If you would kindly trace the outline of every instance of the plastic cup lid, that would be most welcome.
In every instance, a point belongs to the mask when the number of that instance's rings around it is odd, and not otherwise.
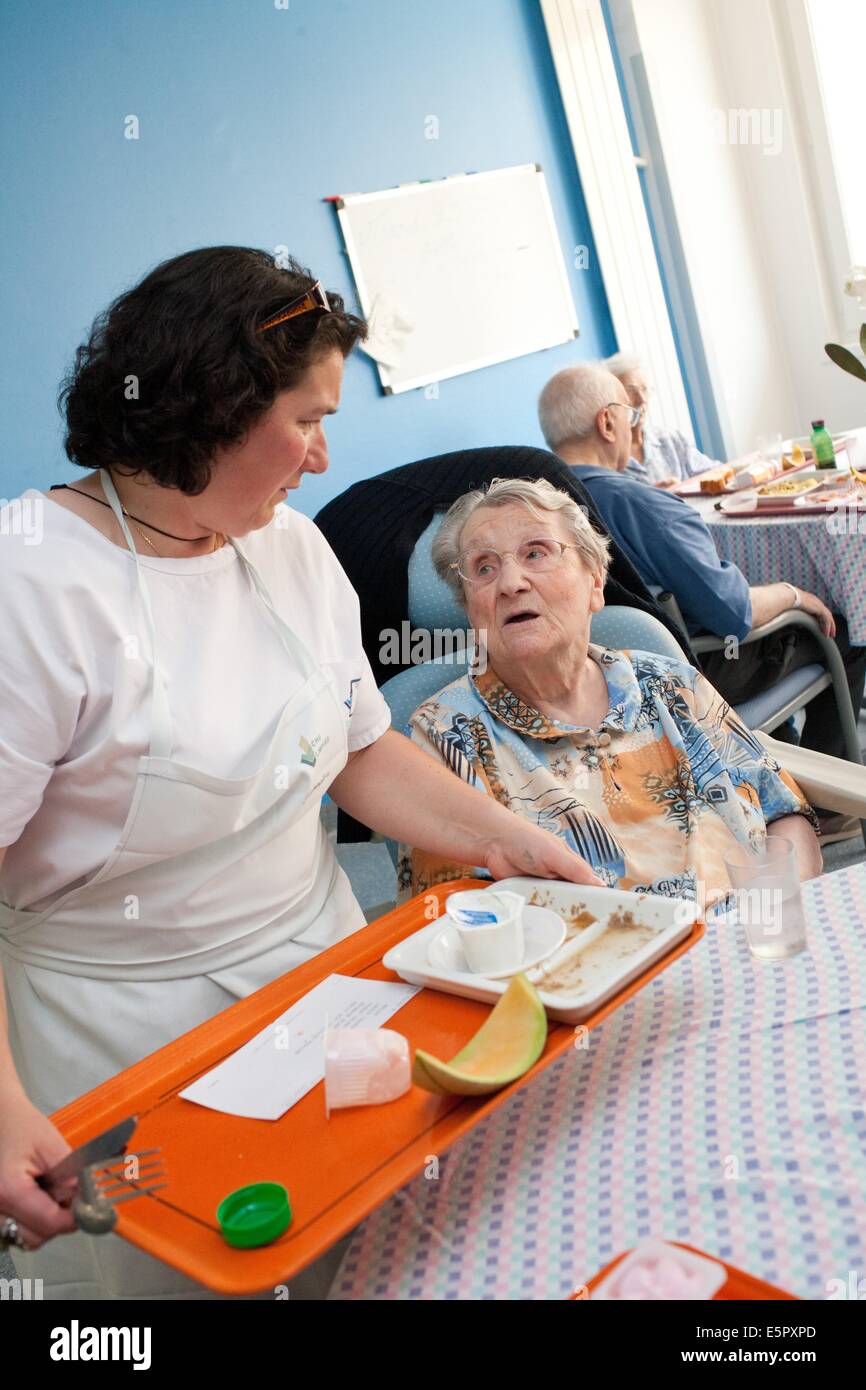
[[[283,1185],[271,1182],[258,1182],[233,1191],[224,1198],[217,1209],[217,1217],[223,1237],[231,1246],[248,1248],[267,1244],[283,1233],[292,1221],[292,1213],[288,1191]]]

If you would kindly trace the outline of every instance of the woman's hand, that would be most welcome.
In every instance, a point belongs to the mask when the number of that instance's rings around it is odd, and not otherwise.
[[[444,863],[486,867],[496,878],[518,875],[536,876],[604,886],[587,863],[555,836],[515,814],[479,789],[470,787],[441,764],[437,754],[428,755],[395,730],[389,730],[351,760],[330,786],[330,796],[340,807],[378,832],[420,848]]]
[[[479,862],[497,879],[515,876],[526,876],[556,879],[596,886],[607,886],[596,875],[590,865],[555,835],[521,820],[514,816],[514,826],[500,832],[496,839],[483,846],[483,857]]]
[[[2,1127],[0,1131],[0,1219],[11,1216],[18,1224],[20,1237],[30,1251],[37,1248],[55,1235],[75,1230],[72,1213],[36,1184],[36,1178],[61,1161],[70,1151],[70,1146],[53,1124],[22,1093],[2,1098]],[[75,1183],[70,1183],[69,1196],[74,1195]]]

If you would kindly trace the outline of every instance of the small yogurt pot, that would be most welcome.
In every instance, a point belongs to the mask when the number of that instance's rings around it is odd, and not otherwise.
[[[673,1243],[651,1238],[643,1241],[597,1284],[591,1296],[593,1300],[695,1301],[711,1300],[729,1277],[725,1266],[711,1257],[681,1248]]]
[[[458,933],[463,951],[472,973],[519,971],[525,956],[524,934],[522,917],[525,901],[519,894],[504,890],[484,890],[468,890],[450,895],[446,901],[446,914]]]
[[[398,1098],[408,1091],[411,1083],[410,1051],[407,1038],[393,1030],[357,1027],[332,1029],[326,1026],[324,1039],[325,1067],[324,1071],[326,1112],[328,1119],[332,1109],[363,1105],[381,1104]]]

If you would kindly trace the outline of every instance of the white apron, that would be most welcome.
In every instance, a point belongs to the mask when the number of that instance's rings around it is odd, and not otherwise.
[[[263,580],[236,540],[231,541],[251,583],[251,602],[263,601],[304,683],[286,703],[258,771],[240,780],[220,778],[172,760],[172,730],[167,689],[145,578],[111,478],[103,469],[102,484],[135,559],[137,588],[152,647],[152,713],[149,752],[140,759],[131,805],[117,845],[99,871],[40,911],[11,908],[0,900],[0,951],[6,984],[10,1047],[29,1099],[48,1114],[362,926],[366,921],[320,822],[320,800],[348,758],[346,718],[332,679],[275,610]],[[56,1238],[34,1253],[12,1252],[19,1276],[43,1279],[46,1298],[218,1297],[116,1236],[89,1237],[78,1233]]]

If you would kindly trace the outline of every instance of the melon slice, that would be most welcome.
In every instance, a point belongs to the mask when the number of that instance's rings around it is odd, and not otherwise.
[[[482,1095],[500,1089],[523,1075],[535,1062],[543,1051],[547,1036],[547,1021],[544,1007],[537,990],[523,974],[516,974],[484,1023],[470,1041],[447,1063],[420,1049],[416,1050],[413,1071],[413,1081],[419,1086],[436,1094]]]

